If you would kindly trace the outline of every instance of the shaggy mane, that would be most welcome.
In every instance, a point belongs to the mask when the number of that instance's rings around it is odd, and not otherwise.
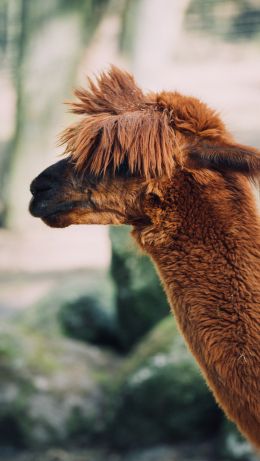
[[[137,85],[131,75],[113,67],[106,73],[102,73],[95,83],[89,78],[89,89],[82,88],[75,90],[76,101],[69,104],[72,112],[83,116],[79,122],[65,130],[61,136],[61,143],[66,145],[65,153],[70,155],[78,171],[87,171],[96,175],[103,175],[108,171],[115,174],[123,164],[130,174],[148,178],[159,177],[163,175],[171,176],[175,163],[181,163],[180,152],[178,145],[178,133],[183,132],[202,137],[216,137],[225,132],[225,128],[218,116],[203,103],[194,98],[183,96],[177,93],[150,93],[145,95]]]

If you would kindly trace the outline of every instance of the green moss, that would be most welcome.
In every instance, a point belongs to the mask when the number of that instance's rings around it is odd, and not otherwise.
[[[80,340],[95,342],[95,328],[92,329],[93,323],[97,322],[97,329],[109,323],[107,329],[114,327],[110,323],[114,321],[114,297],[113,284],[106,271],[94,271],[83,271],[82,274],[71,275],[69,280],[61,280],[53,290],[36,304],[21,314],[17,316],[16,321],[17,325],[30,335],[37,331],[40,335],[46,335],[55,339],[63,336],[64,334]],[[89,321],[90,327],[85,323]]]
[[[108,353],[92,346],[59,337],[55,338],[15,327],[6,326],[0,334],[2,355],[0,357],[0,444],[12,444],[29,447],[40,446],[74,440],[76,436],[80,439],[83,435],[88,439],[98,432],[101,420],[100,410],[103,397],[101,385],[107,376],[115,368],[116,359],[112,353]]]
[[[251,456],[253,457],[253,452],[252,448],[242,435],[238,431],[233,423],[225,419],[223,422],[219,436],[218,445],[219,449],[218,450],[219,455],[228,461],[232,460],[243,461],[247,461],[252,459]]]
[[[110,399],[113,403],[110,413],[110,435],[114,444],[122,448],[160,443],[169,443],[184,440],[200,441],[214,435],[219,430],[223,417],[207,387],[193,359],[187,350],[182,339],[178,333],[173,319],[169,318],[161,322],[143,341],[132,353],[123,365],[116,378],[110,388]]]
[[[12,337],[8,331],[1,331],[0,334],[0,364],[3,365],[9,363],[15,359],[16,358],[19,351],[21,345],[20,344],[17,338]]]
[[[121,344],[124,349],[128,350],[146,333],[164,317],[169,314],[169,307],[158,277],[153,266],[148,257],[141,254],[129,234],[129,228],[125,226],[119,228],[115,227],[111,229],[112,251],[112,257],[111,272],[116,288],[116,306],[120,337]]]
[[[173,348],[176,355],[176,359],[180,357],[180,351],[182,355],[187,353],[186,348],[182,339],[179,335],[175,322],[172,315],[161,321],[158,326],[153,329],[136,347],[130,355],[123,366],[122,373],[127,374],[131,373],[135,370],[143,365],[152,358],[159,354],[167,354]]]
[[[118,331],[114,313],[104,308],[101,304],[97,296],[85,295],[73,301],[69,300],[62,305],[58,313],[59,324],[61,325],[62,330],[66,335],[76,339],[91,343],[98,345],[108,346],[116,348],[118,345]]]
[[[27,364],[30,369],[35,373],[41,373],[49,375],[56,371],[60,367],[58,359],[57,343],[50,338],[48,340],[48,348],[46,345],[47,342],[45,338],[40,335],[30,335],[30,350],[28,354],[27,360]]]

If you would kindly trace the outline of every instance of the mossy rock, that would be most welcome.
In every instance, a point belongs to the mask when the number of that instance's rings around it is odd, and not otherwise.
[[[169,317],[161,322],[139,345],[125,362],[110,389],[110,418],[109,437],[116,446],[123,448],[153,445],[157,443],[173,443],[188,440],[196,443],[203,440],[208,440],[218,433],[224,416],[216,404],[203,379],[197,366],[177,330],[173,318]]]
[[[113,343],[116,332],[114,301],[114,288],[113,283],[106,271],[84,271],[80,274],[71,275],[70,280],[64,283],[64,279],[35,305],[20,314],[16,316],[16,324],[22,325],[30,330],[34,330],[44,335],[55,337],[64,335],[76,339],[96,344],[100,341],[102,345]]]
[[[102,424],[102,408],[104,396],[102,384],[105,376],[114,370],[117,365],[118,361],[116,356],[93,346],[59,337],[48,337],[38,333],[9,325],[1,326],[0,335],[0,430],[0,445],[10,446],[35,447],[43,446],[78,440],[83,436],[85,441],[89,440],[100,431]]]
[[[97,298],[90,295],[85,295],[73,300],[69,300],[62,305],[58,313],[59,322],[63,331],[67,336],[90,343],[102,346],[106,346],[114,348],[118,348],[118,331],[114,313],[105,309]]]
[[[220,433],[219,438],[218,445],[219,449],[218,451],[220,456],[226,460],[239,461],[256,461],[252,448],[242,435],[239,433],[234,424],[227,420],[224,420]]]
[[[168,303],[157,274],[154,267],[149,258],[140,252],[130,235],[130,228],[126,226],[111,228],[110,233],[112,244],[112,253],[111,274],[115,283],[116,297],[116,307],[120,336],[121,345],[127,351],[136,343],[163,318],[169,314],[169,308]]]

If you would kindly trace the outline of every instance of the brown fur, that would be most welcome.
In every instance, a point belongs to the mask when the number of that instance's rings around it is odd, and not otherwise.
[[[183,96],[177,93],[143,94],[130,75],[114,68],[107,74],[102,74],[96,85],[90,80],[90,90],[76,90],[78,101],[72,104],[72,111],[82,115],[82,119],[62,135],[69,157],[44,171],[32,183],[33,199],[30,212],[40,217],[49,225],[59,227],[77,223],[132,224],[134,237],[142,248],[150,255],[156,265],[178,324],[216,399],[225,412],[256,447],[260,447],[260,229],[259,209],[253,190],[259,191],[258,181],[260,168],[259,152],[249,147],[236,144],[217,114],[197,99]]]

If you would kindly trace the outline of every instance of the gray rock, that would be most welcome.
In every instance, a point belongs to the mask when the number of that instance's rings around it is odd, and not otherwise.
[[[117,367],[118,359],[110,353],[95,347],[59,337],[57,338],[43,336],[30,331],[23,331],[16,327],[4,326],[0,332],[2,351],[0,347],[0,371],[1,375],[0,384],[0,443],[32,446],[47,445],[75,438],[79,431],[86,441],[90,438],[92,434],[101,429],[103,422],[102,414],[103,408],[103,390],[101,383],[105,376]]]

